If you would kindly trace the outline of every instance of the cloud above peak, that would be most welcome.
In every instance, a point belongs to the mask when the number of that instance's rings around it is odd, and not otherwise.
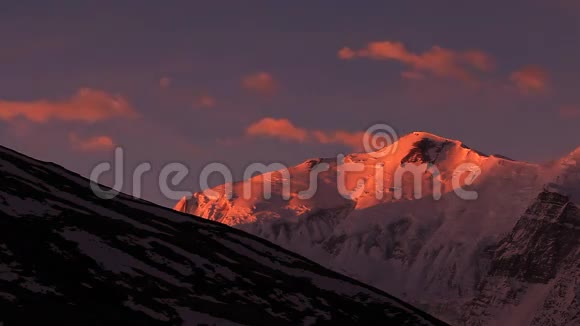
[[[362,142],[365,132],[352,132],[341,130],[327,131],[315,130],[311,130],[295,126],[289,119],[279,119],[268,117],[260,120],[250,125],[246,130],[246,134],[254,137],[258,136],[278,139],[286,141],[305,142],[311,142],[323,144],[341,144],[357,150],[362,148]]]
[[[292,122],[287,119],[277,119],[268,117],[260,120],[250,125],[246,130],[246,134],[252,136],[263,136],[276,138],[284,140],[289,140],[302,142],[307,140],[308,136],[308,131],[304,129],[296,127]]]
[[[0,100],[0,120],[10,121],[19,118],[23,118],[35,123],[45,123],[52,120],[71,121],[90,123],[102,121],[114,118],[132,118],[138,116],[134,109],[124,97],[117,95],[112,95],[102,91],[89,88],[81,88],[72,96],[68,99],[64,100],[52,100],[14,101]]]
[[[95,136],[91,137],[83,138],[79,136],[75,133],[69,133],[69,142],[74,150],[87,152],[98,151],[104,151],[111,150],[115,145],[113,139],[109,136]]]
[[[374,60],[387,60],[400,62],[407,67],[407,72],[402,76],[417,76],[427,73],[440,77],[452,78],[461,80],[472,81],[476,79],[476,73],[483,73],[492,71],[495,67],[494,59],[488,54],[482,51],[478,50],[457,51],[436,46],[431,47],[430,49],[422,53],[417,53],[411,52],[402,42],[382,41],[368,43],[364,48],[357,50],[345,47],[338,51],[338,57],[343,60],[351,60],[357,58],[366,58]]]

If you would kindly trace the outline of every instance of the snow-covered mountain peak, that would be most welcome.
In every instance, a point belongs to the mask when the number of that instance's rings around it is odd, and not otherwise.
[[[469,147],[459,141],[424,132],[416,131],[403,136],[389,146],[375,152],[346,154],[342,163],[334,158],[312,159],[289,169],[290,177],[271,175],[273,193],[270,199],[263,198],[263,177],[257,176],[249,180],[254,187],[251,198],[240,198],[212,200],[199,194],[178,204],[175,209],[234,226],[301,253],[325,265],[399,295],[417,304],[425,305],[429,311],[456,324],[466,303],[480,294],[480,283],[489,270],[490,254],[501,239],[510,233],[528,206],[544,191],[563,194],[573,202],[580,203],[580,149],[548,164],[536,164],[512,160],[500,155],[487,155]],[[305,199],[298,195],[312,183],[312,171],[322,163],[328,163],[327,170],[315,175],[318,187],[314,197]],[[282,180],[290,180],[291,200],[281,200]],[[234,193],[243,193],[243,185],[242,181],[233,185]],[[349,192],[348,198],[340,195],[338,190],[341,186]],[[468,198],[458,189],[477,194]],[[354,171],[342,172],[343,167],[354,167]]]
[[[302,216],[318,209],[352,206],[356,209],[362,209],[402,199],[413,200],[417,198],[415,190],[421,191],[421,197],[430,197],[432,193],[439,191],[445,194],[451,192],[460,185],[465,185],[465,179],[460,177],[469,172],[482,174],[475,182],[483,184],[491,177],[511,173],[514,168],[525,175],[520,179],[517,174],[510,176],[519,179],[516,186],[522,183],[527,184],[529,178],[535,175],[536,166],[514,161],[509,162],[498,156],[488,156],[465,145],[460,141],[447,138],[426,132],[412,132],[400,138],[389,147],[370,153],[354,153],[342,157],[309,159],[293,167],[255,176],[247,180],[232,184],[233,198],[226,198],[224,185],[211,189],[221,195],[216,198],[211,198],[204,193],[197,193],[189,200],[182,200],[175,206],[176,210],[190,213],[230,224],[246,224],[264,219]],[[413,165],[425,170],[422,177],[415,172],[415,180],[404,171],[407,169],[414,170]],[[311,186],[316,181],[316,191],[313,197],[305,198],[301,194]],[[272,183],[270,197],[264,194],[264,185],[267,181]],[[289,200],[282,198],[286,187],[290,188]],[[250,195],[246,192],[246,184],[252,184]],[[402,196],[396,196],[399,188]],[[441,189],[435,189],[439,184]],[[453,181],[459,176],[458,181]]]
[[[426,163],[430,164],[434,164],[438,162],[449,161],[457,162],[466,160],[471,161],[475,160],[478,161],[488,156],[465,145],[460,141],[439,136],[431,133],[415,131],[401,137],[394,142],[374,152],[348,154],[344,160],[354,162],[366,162],[374,164],[377,163],[389,165],[388,163],[395,163],[395,167],[401,164],[409,163],[420,164]]]
[[[415,131],[401,137],[396,144],[396,152],[391,153],[402,157],[402,163],[408,162],[417,163],[436,163],[436,161],[449,160],[458,160],[465,159],[468,155],[472,159],[482,159],[489,156],[465,145],[461,141],[440,136],[432,133],[421,131]],[[445,155],[440,155],[442,153]]]
[[[400,138],[414,137],[417,138],[427,138],[431,139],[435,141],[446,142],[458,142],[460,141],[456,140],[437,135],[429,132],[423,131],[414,131]]]
[[[344,162],[351,163],[381,164],[387,167],[390,163],[394,163],[394,167],[407,163],[421,164],[425,163],[432,164],[440,163],[479,162],[489,158],[496,160],[512,160],[501,155],[487,155],[466,145],[461,141],[440,136],[432,133],[421,131],[414,131],[401,137],[394,142],[373,152],[360,152],[348,154],[344,157]],[[331,165],[335,163],[339,163],[336,158],[313,158],[306,160],[294,168],[305,168],[309,169],[321,163],[327,163]]]

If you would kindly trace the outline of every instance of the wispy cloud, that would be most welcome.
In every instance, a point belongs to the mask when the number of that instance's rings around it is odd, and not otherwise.
[[[549,73],[543,68],[539,66],[531,65],[523,68],[514,72],[510,76],[510,81],[513,82],[520,92],[524,94],[532,94],[543,93],[547,91],[549,86]]]
[[[479,50],[458,51],[435,46],[422,53],[414,53],[407,49],[402,42],[382,41],[368,43],[364,48],[355,51],[347,46],[338,51],[338,57],[343,60],[351,60],[357,58],[368,58],[374,60],[386,60],[397,61],[403,64],[410,69],[402,75],[405,79],[411,76],[416,77],[425,73],[429,73],[441,77],[445,77],[468,81],[472,81],[476,79],[475,73],[480,72],[489,72],[493,70],[495,66],[493,58],[488,54]]]
[[[241,83],[243,88],[257,93],[268,95],[275,93],[278,89],[278,83],[270,73],[264,72],[260,72],[252,74],[242,77]]]
[[[311,133],[315,141],[322,144],[340,144],[345,145],[353,149],[358,150],[362,148],[363,142],[363,138],[366,132],[351,132],[340,130],[336,130],[334,131],[312,131]]]
[[[69,141],[71,146],[74,150],[87,152],[98,151],[102,151],[111,150],[115,146],[114,142],[112,138],[108,136],[95,136],[91,137],[83,138],[79,136],[75,133],[69,133]]]
[[[257,136],[274,138],[286,141],[305,142],[313,142],[323,144],[340,144],[345,145],[354,149],[360,149],[362,146],[362,140],[364,136],[365,132],[352,132],[341,130],[326,131],[316,130],[311,130],[295,126],[289,119],[277,119],[268,117],[260,120],[250,125],[246,130],[246,134],[250,136]]]
[[[246,134],[253,136],[263,136],[276,138],[284,140],[290,140],[304,142],[308,137],[308,131],[304,129],[296,127],[292,122],[286,119],[278,119],[267,117],[269,118],[264,118],[250,125],[246,130]]]
[[[91,123],[107,120],[113,118],[128,118],[137,116],[136,112],[126,99],[118,95],[112,95],[102,91],[88,88],[82,88],[74,95],[70,99],[57,101],[53,100],[17,101],[12,101],[0,100],[0,119],[9,121],[18,118],[23,118],[36,123],[45,123],[51,120],[73,121]]]

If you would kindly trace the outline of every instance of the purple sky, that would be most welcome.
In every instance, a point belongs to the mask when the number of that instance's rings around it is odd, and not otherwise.
[[[580,6],[572,1],[560,0],[492,1],[367,1],[363,4],[355,1],[213,1],[209,2],[177,1],[101,1],[88,5],[75,1],[34,2],[22,1],[0,6],[0,134],[1,144],[43,160],[53,161],[86,176],[97,163],[112,159],[115,144],[125,148],[128,172],[140,162],[151,162],[154,171],[145,176],[144,198],[169,206],[175,202],[162,197],[157,189],[157,171],[167,162],[185,162],[193,173],[178,189],[198,191],[196,176],[206,163],[216,161],[229,165],[238,178],[247,164],[254,162],[281,162],[290,166],[312,157],[324,157],[353,151],[352,138],[376,122],[388,123],[402,135],[417,129],[460,140],[481,151],[529,161],[544,161],[563,155],[580,145],[580,41]],[[351,56],[338,55],[346,47]]]

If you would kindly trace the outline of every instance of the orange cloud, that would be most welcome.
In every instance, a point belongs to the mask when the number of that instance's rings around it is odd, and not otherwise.
[[[90,151],[102,151],[111,150],[115,146],[114,142],[112,138],[108,136],[99,136],[84,138],[79,137],[76,133],[69,133],[69,141],[71,145],[74,150],[89,152]]]
[[[560,107],[559,113],[561,118],[566,119],[575,119],[580,118],[580,107],[570,106],[565,106],[561,108]]]
[[[275,80],[271,74],[264,72],[260,72],[243,77],[241,82],[243,88],[259,93],[266,94],[272,94],[276,92],[278,88],[278,84]]]
[[[539,66],[535,66],[531,65],[514,72],[511,74],[510,79],[523,94],[540,93],[547,91],[549,82],[549,75],[547,71]]]
[[[316,141],[322,144],[342,144],[354,149],[362,149],[363,145],[363,139],[365,132],[351,132],[339,130],[335,131],[328,132],[320,131],[312,131],[312,135]]]
[[[44,123],[51,120],[74,121],[89,123],[96,122],[118,117],[135,117],[137,114],[128,102],[123,97],[111,95],[102,91],[86,88],[82,88],[68,100],[56,101],[45,100],[29,101],[10,101],[0,100],[0,120],[12,120],[16,118],[21,117],[36,123]]]
[[[307,130],[294,126],[288,119],[263,118],[259,121],[249,126],[246,130],[246,134],[253,136],[267,136],[285,140],[304,141],[308,138],[308,134]]]
[[[364,49],[356,50],[346,47],[342,49],[338,52],[338,57],[344,60],[348,60],[356,58],[368,58],[376,60],[391,60],[400,62],[411,68],[411,72],[418,73],[423,72],[427,72],[440,77],[448,77],[463,80],[474,81],[474,72],[488,72],[494,69],[495,65],[492,57],[482,51],[477,50],[457,51],[443,48],[438,46],[434,46],[427,51],[419,54],[414,53],[408,50],[405,45],[399,42],[383,41],[369,43]],[[408,77],[410,72],[405,73]]]
[[[294,141],[303,142],[307,141],[325,144],[342,144],[354,149],[358,149],[362,148],[362,140],[364,136],[365,132],[351,132],[340,130],[331,131],[309,130],[295,126],[292,122],[286,119],[264,118],[259,121],[249,126],[246,130],[246,134],[252,136],[258,136],[275,138],[288,141]]]
[[[338,56],[340,59],[347,60],[355,58],[357,54],[356,53],[356,52],[351,49],[347,47],[345,47],[338,51]]]

